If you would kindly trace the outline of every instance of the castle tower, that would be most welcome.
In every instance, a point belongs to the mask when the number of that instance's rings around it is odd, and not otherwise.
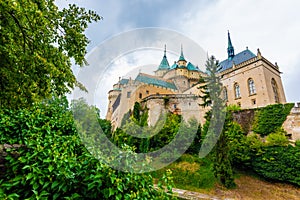
[[[164,50],[164,55],[159,66],[157,67],[159,68],[155,71],[155,75],[161,77],[170,69],[169,63],[166,56],[166,44]]]
[[[187,62],[184,57],[183,52],[183,48],[181,44],[181,54],[178,60],[178,62],[177,62],[179,67],[186,67]]]

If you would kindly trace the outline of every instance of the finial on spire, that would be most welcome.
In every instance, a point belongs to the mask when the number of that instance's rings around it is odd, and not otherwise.
[[[183,45],[181,43],[181,53],[178,61],[185,61],[186,63],[186,61],[183,54]]]
[[[183,55],[183,47],[181,43],[181,55]]]
[[[262,57],[259,47],[257,50],[257,57],[260,58]]]
[[[234,52],[234,49],[231,41],[229,29],[228,31],[228,46],[227,50],[228,54],[228,59],[231,60],[233,60],[231,59],[235,56]]]
[[[166,45],[165,43],[164,50],[164,55],[166,58]]]

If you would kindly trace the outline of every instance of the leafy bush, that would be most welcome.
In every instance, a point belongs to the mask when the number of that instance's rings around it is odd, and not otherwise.
[[[4,110],[0,111],[0,143],[17,144],[24,144],[26,147],[17,150],[18,157],[14,156],[14,149],[8,150],[8,154],[5,158],[6,172],[4,177],[1,177],[0,184],[0,199],[14,199],[18,198],[27,199],[113,199],[166,199],[170,198],[163,190],[155,189],[153,185],[153,180],[150,174],[140,174],[126,173],[114,170],[95,159],[83,146],[75,128],[72,114],[68,109],[68,104],[65,98],[61,99],[54,99],[42,104],[36,104],[33,109],[29,110],[24,109],[12,111],[13,110]],[[165,176],[163,181],[166,182],[169,177]]]
[[[291,104],[281,104],[269,105],[265,107],[258,110],[255,116],[255,121],[253,127],[253,131],[260,134],[264,136],[276,131],[277,129],[281,127],[287,116],[290,112],[294,105],[294,104],[289,103]]]
[[[264,153],[260,155],[253,157],[252,165],[255,172],[259,174],[268,179],[278,180],[280,181],[289,182],[300,186],[300,149],[289,145],[289,146],[285,147],[281,146],[271,146],[263,148]]]
[[[273,133],[269,134],[266,138],[266,144],[270,146],[287,146],[289,143],[289,141],[287,137],[286,138],[286,133],[282,128],[278,128],[280,129],[277,129],[275,133]]]
[[[240,126],[234,122],[228,132],[229,132],[231,159],[233,163],[236,168],[242,168],[246,169],[251,170],[267,179],[286,182],[295,184],[300,186],[300,180],[299,176],[300,172],[300,148],[288,145],[288,141],[281,129],[278,129],[277,132],[269,134],[266,138],[266,142],[263,144],[261,137],[256,134],[244,135]]]

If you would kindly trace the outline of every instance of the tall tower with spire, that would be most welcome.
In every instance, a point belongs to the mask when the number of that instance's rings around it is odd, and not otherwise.
[[[164,47],[164,55],[159,66],[158,65],[158,69],[155,72],[156,75],[159,76],[163,76],[170,68],[169,63],[167,59],[166,52],[166,44]]]
[[[229,31],[228,32],[228,46],[227,50],[228,56],[228,60],[232,60],[235,55],[234,53],[234,49],[232,44]]]
[[[183,52],[183,48],[181,44],[181,54],[178,60],[178,66],[181,67],[186,67],[187,62],[184,57]]]

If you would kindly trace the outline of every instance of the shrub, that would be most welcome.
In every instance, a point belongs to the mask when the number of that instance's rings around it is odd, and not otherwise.
[[[289,103],[291,104],[281,104],[269,105],[265,107],[258,110],[255,116],[255,120],[253,126],[253,131],[260,134],[264,136],[276,131],[277,129],[281,127],[287,116],[290,112],[294,105],[294,104]]]
[[[169,198],[163,190],[156,190],[153,185],[153,180],[150,174],[136,174],[117,171],[100,162],[91,155],[84,147],[75,129],[72,114],[68,109],[67,101],[64,97],[63,99],[55,99],[40,104],[36,104],[33,109],[29,110],[24,109],[12,111],[13,110],[4,110],[0,111],[0,133],[1,131],[0,143],[17,144],[23,144],[27,147],[19,148],[17,157],[12,154],[15,149],[10,149],[5,159],[6,171],[5,176],[0,179],[0,199],[13,199],[17,198],[28,199],[114,199],[167,199]],[[163,178],[167,179],[170,177],[166,176]]]

